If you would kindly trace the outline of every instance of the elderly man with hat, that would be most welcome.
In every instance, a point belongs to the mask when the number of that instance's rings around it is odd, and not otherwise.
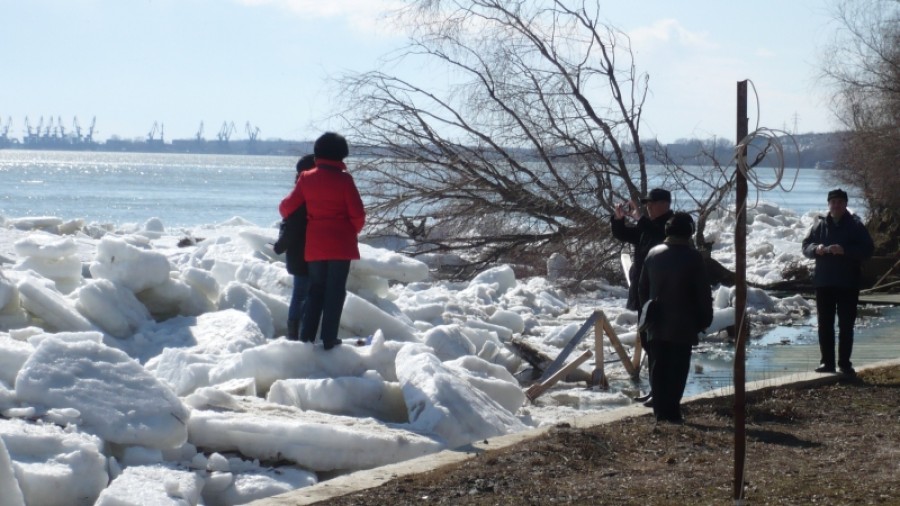
[[[655,358],[650,373],[651,388],[653,393],[653,410],[658,422],[683,423],[680,405],[689,373],[692,347],[699,344],[699,334],[707,329],[713,320],[712,296],[703,257],[691,244],[690,239],[694,232],[694,221],[687,212],[675,212],[665,225],[665,239],[663,243],[651,249],[647,255],[639,281],[639,300],[642,304],[652,300],[658,305],[650,312],[654,317],[647,332],[648,349]]]
[[[665,225],[674,213],[670,210],[671,202],[671,193],[665,189],[655,188],[650,191],[648,195],[640,199],[644,206],[644,214],[633,200],[626,204],[620,204],[616,206],[614,215],[611,220],[611,232],[616,239],[632,244],[634,248],[633,260],[628,274],[629,284],[629,290],[626,308],[637,312],[640,308],[638,297],[638,284],[645,258],[651,249],[665,240]],[[652,371],[654,356],[648,348],[645,333],[641,333],[640,338],[642,346],[647,352],[648,358],[648,366]],[[626,224],[625,216],[630,216],[636,221],[632,227]],[[636,398],[640,402],[649,401],[652,393]]]
[[[852,376],[856,373],[850,360],[852,352],[861,276],[861,263],[872,255],[874,250],[873,240],[861,220],[847,210],[848,195],[842,189],[836,189],[828,193],[828,215],[820,217],[801,244],[804,256],[816,260],[813,281],[816,291],[816,304],[818,324],[818,337],[822,362],[815,372],[834,373],[836,364],[844,375]],[[837,363],[835,361],[835,316],[837,316],[839,341]]]

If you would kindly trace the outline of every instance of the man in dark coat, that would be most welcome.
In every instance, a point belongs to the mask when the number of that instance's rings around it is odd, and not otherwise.
[[[679,212],[674,214],[665,225],[666,238],[663,243],[651,249],[645,260],[639,282],[639,301],[643,304],[652,299],[656,305],[653,313],[654,317],[647,333],[648,346],[654,359],[650,374],[654,413],[658,421],[679,423],[683,421],[680,405],[689,372],[692,347],[700,343],[698,335],[709,327],[713,318],[712,296],[702,255],[691,245],[690,238],[694,232],[694,221],[688,213]]]
[[[635,311],[639,311],[641,307],[638,303],[638,283],[644,261],[650,249],[664,241],[665,235],[664,226],[673,213],[670,209],[671,203],[671,195],[669,191],[662,189],[656,188],[651,190],[647,196],[640,199],[644,205],[646,213],[642,214],[639,208],[633,200],[627,204],[628,210],[624,204],[619,204],[615,210],[615,214],[611,220],[611,232],[616,239],[634,245],[634,252],[631,266],[628,273],[629,285],[629,291],[626,308]],[[640,333],[641,344],[648,357],[648,367],[652,369],[654,357],[647,345],[646,333]],[[633,226],[627,226],[625,217],[630,210],[630,215],[637,223]],[[634,399],[640,402],[648,401],[652,396],[652,392]]]
[[[838,321],[839,340],[837,365],[843,374],[853,376],[855,371],[850,360],[852,352],[859,294],[862,262],[873,255],[874,245],[869,232],[859,218],[847,211],[848,194],[839,188],[828,193],[829,214],[819,219],[802,243],[803,256],[815,259],[814,284],[816,291],[816,302],[821,363],[816,372],[835,373],[835,315]]]

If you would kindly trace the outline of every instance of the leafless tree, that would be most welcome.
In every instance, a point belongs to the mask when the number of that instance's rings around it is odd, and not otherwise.
[[[555,250],[582,264],[577,268],[596,273],[621,247],[599,241],[608,231],[608,218],[615,204],[647,193],[647,163],[638,132],[649,78],[635,69],[627,35],[601,21],[599,6],[592,2],[509,0],[411,0],[405,18],[417,28],[408,47],[395,58],[435,70],[426,85],[380,71],[344,77],[340,85],[347,100],[345,117],[355,149],[373,154],[357,165],[356,174],[366,188],[372,222],[386,230],[428,218],[423,241],[431,247],[420,251],[477,251],[476,265],[520,255],[545,258]]]
[[[897,252],[900,217],[900,0],[841,0],[836,6],[836,19],[840,27],[824,62],[823,74],[835,87],[835,111],[848,130],[843,140],[836,173],[840,181],[853,185],[861,190],[869,208],[870,227],[894,239],[886,245],[890,252]]]

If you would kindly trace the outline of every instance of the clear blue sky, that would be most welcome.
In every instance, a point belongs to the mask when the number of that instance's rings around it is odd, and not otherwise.
[[[0,0],[0,118],[13,118],[12,136],[22,137],[26,115],[34,126],[41,117],[60,117],[69,129],[75,116],[84,127],[96,116],[99,141],[115,135],[125,138],[145,137],[155,122],[164,123],[166,139],[194,137],[202,120],[206,139],[214,139],[223,122],[234,122],[238,129],[233,139],[246,138],[244,127],[247,122],[260,129],[260,138],[312,139],[330,125],[316,122],[334,112],[327,77],[348,71],[364,71],[379,68],[379,58],[404,42],[403,34],[389,31],[379,17],[392,5],[391,0]],[[829,94],[816,80],[821,51],[835,31],[826,0],[761,0],[749,3],[724,0],[600,0],[607,21],[630,34],[639,70],[650,74],[651,95],[646,106],[642,135],[668,142],[687,137],[735,137],[735,82],[749,77],[760,95],[761,126],[794,131],[801,133],[830,131],[838,128],[828,107]]]

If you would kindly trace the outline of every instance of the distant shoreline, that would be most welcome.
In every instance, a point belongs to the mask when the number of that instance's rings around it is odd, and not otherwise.
[[[11,138],[0,133],[0,150],[72,151],[81,152],[115,152],[244,155],[298,155],[312,152],[313,141],[276,139],[261,140],[257,138],[234,140],[223,134],[212,140],[202,138],[174,139],[168,142],[152,135],[145,138],[124,139],[114,136],[104,142],[96,142],[90,137],[33,136],[25,139]],[[799,152],[785,152],[785,164],[795,167],[825,170],[833,169],[839,141],[839,133],[823,133],[819,134],[797,134],[792,137],[801,148]],[[664,152],[672,161],[685,165],[696,165],[698,149],[710,149],[709,154],[720,160],[732,159],[734,148],[727,143],[705,147],[704,141],[694,139],[664,144],[652,138],[641,142],[645,153]],[[390,151],[376,146],[370,146],[365,149],[353,150],[356,156],[391,156]],[[539,160],[534,152],[526,148],[507,148],[510,153],[524,160]],[[772,167],[777,162],[773,157],[767,157],[758,167]],[[628,157],[628,163],[637,163],[636,154]]]
[[[4,145],[0,143],[0,150],[23,151],[101,152],[166,153],[188,154],[249,155],[295,155],[312,151],[312,141],[270,140],[209,141],[192,139],[186,140],[175,139],[170,143],[159,141],[137,141],[112,139],[102,143],[72,143],[49,140],[45,142],[19,143],[8,142]]]

